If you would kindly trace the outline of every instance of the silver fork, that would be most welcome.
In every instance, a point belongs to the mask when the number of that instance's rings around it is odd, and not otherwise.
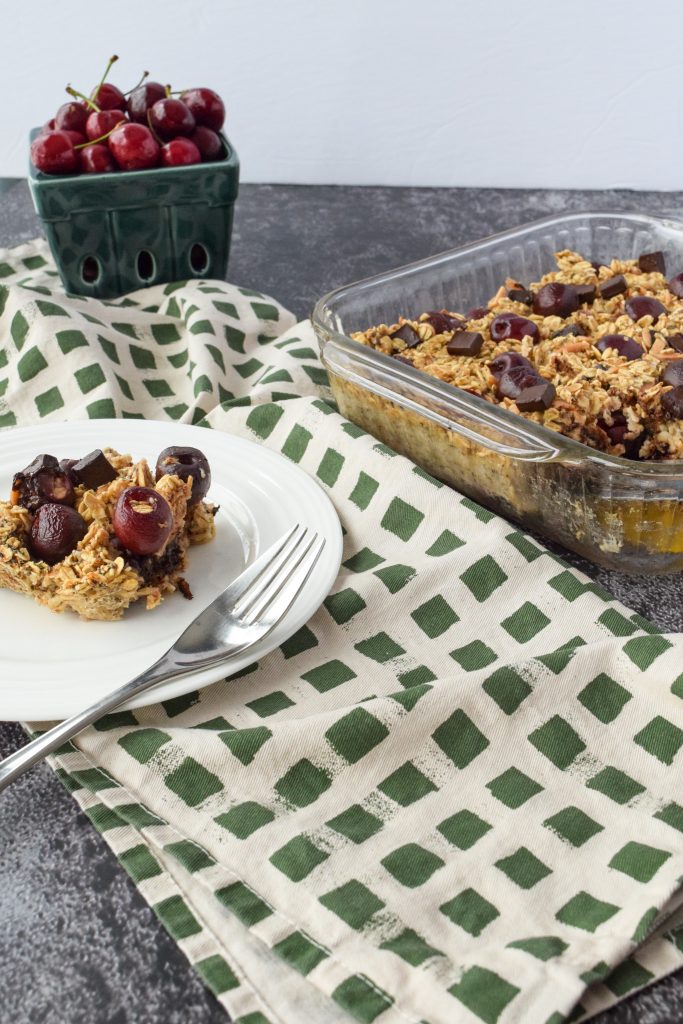
[[[148,669],[91,706],[40,735],[0,763],[0,790],[86,727],[130,699],[160,682],[176,678],[199,669],[215,665],[248,648],[271,632],[287,612],[305,585],[323,549],[325,541],[309,528],[297,525],[271,546],[198,615],[171,647]]]

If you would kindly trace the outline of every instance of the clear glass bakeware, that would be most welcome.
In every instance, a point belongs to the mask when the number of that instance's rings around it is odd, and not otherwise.
[[[527,284],[554,268],[554,252],[571,248],[594,260],[632,259],[647,251],[664,250],[669,275],[683,270],[683,223],[643,215],[590,212],[547,218],[338,289],[325,296],[316,305],[312,319],[335,398],[342,414],[433,474],[489,508],[607,568],[636,573],[659,574],[683,570],[683,461],[647,463],[606,455],[353,341],[349,335],[375,324],[395,322],[400,315],[414,316],[431,309],[465,310],[486,303],[508,276]]]

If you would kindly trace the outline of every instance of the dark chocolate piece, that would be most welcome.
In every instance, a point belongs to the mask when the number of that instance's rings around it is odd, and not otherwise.
[[[63,471],[55,457],[47,454],[38,455],[23,471],[14,474],[10,499],[13,504],[18,504],[34,513],[45,503],[55,503],[72,506],[75,504],[75,494],[71,474]]]
[[[586,304],[591,304],[594,302],[596,295],[596,289],[594,285],[588,284],[579,284],[574,286],[576,295],[578,299],[579,305]]]
[[[654,272],[658,272],[664,275],[666,271],[665,266],[665,258],[662,251],[654,251],[654,252],[642,254],[638,259],[638,268],[647,273]]]
[[[670,418],[677,419],[683,419],[683,386],[679,385],[662,395],[661,402],[663,408],[665,412]]]
[[[477,356],[481,350],[483,343],[483,337],[479,332],[465,331],[459,331],[447,342],[446,349],[449,355],[468,356]]]
[[[604,299],[608,299],[620,294],[626,293],[627,287],[627,283],[625,277],[619,274],[603,282],[599,285],[600,296]]]
[[[548,381],[542,379],[539,383],[530,387],[525,388],[515,400],[519,410],[525,412],[536,412],[543,411],[551,405],[556,395],[556,390],[553,384]]]
[[[531,291],[521,286],[516,287],[508,290],[507,297],[513,301],[520,302],[526,305],[532,305],[534,297]]]
[[[415,330],[408,324],[404,324],[391,335],[392,339],[399,339],[405,342],[407,347],[410,348],[415,347],[421,343],[421,339]]]
[[[413,362],[408,358],[400,353],[396,353],[391,357],[396,360],[411,366],[414,366]]]
[[[590,261],[591,266],[597,274],[599,270],[605,265],[601,263],[596,261]]]
[[[104,484],[116,479],[118,474],[101,450],[95,450],[73,464],[71,468],[71,473],[79,484],[89,490],[93,490]]]
[[[677,333],[669,336],[665,339],[668,346],[678,352],[683,353],[683,334]]]
[[[612,444],[622,444],[628,427],[626,417],[619,411],[615,411],[611,413],[612,422],[611,426],[603,417],[598,418],[597,423],[600,428],[607,434]]]
[[[585,331],[577,324],[571,324],[554,333],[551,337],[553,339],[565,336],[574,336],[581,337],[586,336]]]

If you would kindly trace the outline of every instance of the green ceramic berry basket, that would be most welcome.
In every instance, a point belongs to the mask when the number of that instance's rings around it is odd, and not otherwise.
[[[65,288],[69,293],[104,298],[114,298],[149,285],[193,278],[226,278],[231,239],[234,205],[238,193],[239,171],[238,155],[226,137],[221,134],[225,156],[217,161],[186,166],[154,168],[148,170],[62,176],[44,174],[30,165],[29,182],[33,200]],[[30,133],[33,139],[39,128]]]

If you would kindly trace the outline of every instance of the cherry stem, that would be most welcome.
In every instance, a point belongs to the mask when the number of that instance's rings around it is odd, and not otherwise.
[[[149,129],[152,135],[156,141],[159,145],[159,146],[163,146],[164,144],[152,125],[151,118],[151,108],[147,108],[146,117]]]
[[[119,59],[117,55],[113,55],[109,60],[109,61],[102,77],[99,83],[91,95],[97,96],[99,90],[104,83],[113,64]]]
[[[166,84],[165,89],[166,96],[168,99],[171,95],[171,88],[170,84]]]
[[[109,138],[113,131],[121,125],[125,123],[125,119],[123,119],[106,133],[95,139],[87,141],[83,143],[75,145],[73,149],[77,150],[102,142]]]
[[[150,71],[144,71],[140,79],[136,85],[131,89],[123,95],[128,96],[138,88],[139,88],[148,76]]]
[[[96,112],[101,112],[99,106],[94,101],[75,89],[70,84],[65,87],[65,91],[70,95],[83,101]]]

